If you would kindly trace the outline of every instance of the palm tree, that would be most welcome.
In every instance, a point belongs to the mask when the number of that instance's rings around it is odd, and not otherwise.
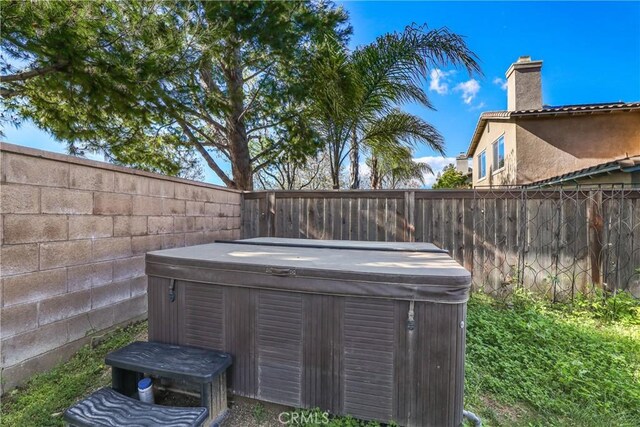
[[[390,157],[385,153],[381,155],[376,153],[371,155],[367,162],[370,172],[370,182],[369,184],[371,189],[394,189],[412,187],[425,184],[425,173],[434,173],[428,164],[414,161],[412,151],[408,147],[404,147],[399,152]]]
[[[327,37],[311,60],[315,83],[312,89],[310,108],[316,129],[325,142],[330,162],[333,188],[340,188],[340,172],[348,158],[350,162],[350,188],[360,188],[359,165],[362,150],[391,158],[403,148],[415,148],[417,144],[425,144],[440,154],[444,154],[444,140],[434,127],[422,119],[398,109],[402,104],[413,102],[428,108],[433,108],[423,88],[430,67],[450,65],[463,67],[470,73],[479,71],[475,54],[468,49],[462,37],[452,33],[447,29],[429,30],[414,25],[406,28],[403,32],[381,36],[373,43],[349,53],[344,45],[333,39]]]

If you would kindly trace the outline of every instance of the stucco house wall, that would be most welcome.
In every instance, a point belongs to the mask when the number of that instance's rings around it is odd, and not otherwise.
[[[517,157],[516,142],[516,130],[515,121],[511,120],[496,120],[488,123],[483,132],[473,157],[472,172],[473,187],[480,187],[494,185],[511,185],[515,183],[516,161]],[[504,134],[505,166],[497,171],[493,171],[493,153],[492,144]],[[487,172],[485,179],[480,179],[479,174],[479,158],[481,153],[486,150]]]
[[[562,116],[544,118],[520,118],[516,119],[517,163],[517,177],[516,184],[524,184],[550,178],[603,163],[612,160],[640,154],[640,112],[622,112],[618,113]],[[630,181],[631,177],[623,177],[624,173],[618,173],[617,182]]]

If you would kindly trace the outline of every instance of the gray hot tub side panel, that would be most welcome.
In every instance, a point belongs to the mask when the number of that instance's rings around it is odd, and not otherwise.
[[[410,301],[344,297],[314,294],[305,294],[175,281],[177,298],[172,304],[167,297],[171,279],[149,277],[149,340],[209,348],[230,353],[234,359],[229,374],[231,391],[238,395],[296,407],[319,408],[338,414],[384,422],[394,421],[401,425],[428,426],[458,426],[462,422],[466,304],[414,303],[414,329],[407,328]]]

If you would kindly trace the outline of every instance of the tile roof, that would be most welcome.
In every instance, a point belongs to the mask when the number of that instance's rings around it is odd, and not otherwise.
[[[526,186],[536,186],[557,184],[563,182],[604,173],[619,171],[626,172],[631,172],[640,171],[640,155],[635,156],[631,156],[606,162],[553,177],[527,184]]]

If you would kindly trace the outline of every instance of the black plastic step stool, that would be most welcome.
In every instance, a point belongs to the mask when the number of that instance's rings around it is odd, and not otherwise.
[[[65,422],[74,427],[155,427],[159,426],[172,427],[199,427],[208,418],[208,410],[203,407],[190,408],[162,406],[143,402],[123,395],[109,388],[102,388],[76,404],[65,411],[63,418]]]
[[[133,396],[137,391],[137,381],[145,374],[151,374],[159,377],[199,384],[201,393],[201,406],[208,409],[208,418],[204,425],[215,425],[226,417],[227,408],[226,370],[233,362],[230,354],[222,352],[193,347],[173,345],[154,342],[143,342],[137,341],[107,355],[104,362],[112,367],[112,389],[127,396]]]

